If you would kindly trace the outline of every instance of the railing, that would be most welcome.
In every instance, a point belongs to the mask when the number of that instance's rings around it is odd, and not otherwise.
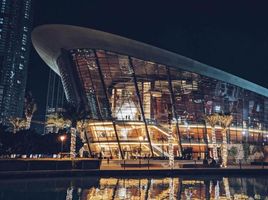
[[[203,169],[210,168],[219,168],[226,169],[221,167],[220,164],[214,163],[216,164],[204,164],[203,160],[174,160],[174,166],[170,166],[169,164],[169,160],[167,159],[161,158],[163,159],[143,158],[140,157],[134,160],[103,160],[101,169],[105,169],[106,166],[108,170],[112,168],[117,169],[123,169],[125,170],[130,169],[141,168],[142,170],[161,169],[170,169],[191,168],[205,168]],[[234,164],[230,163],[227,165],[227,169],[264,169],[268,169],[268,162],[267,162],[263,160],[259,161],[251,160],[239,160]]]
[[[101,169],[105,169],[105,168],[109,169],[113,168],[114,169],[125,169],[123,170],[130,169],[135,169],[139,168],[143,170],[145,169],[149,170],[154,169],[171,169],[190,168],[201,168],[202,164],[202,160],[175,160],[174,162],[174,166],[170,166],[169,164],[169,160],[167,159],[161,159],[145,158],[141,158],[141,157],[134,160],[108,160],[107,158],[105,162],[105,159],[102,163]]]
[[[72,159],[68,158],[56,159],[51,158],[27,159],[18,159],[14,158],[12,159],[0,159],[0,171],[24,171],[45,170],[64,170],[81,169],[79,170],[86,169],[99,169],[100,167],[100,160],[98,159]]]
[[[263,159],[238,159],[234,160],[228,160],[228,164],[229,168],[233,168],[246,169],[268,169],[268,161],[267,161]]]

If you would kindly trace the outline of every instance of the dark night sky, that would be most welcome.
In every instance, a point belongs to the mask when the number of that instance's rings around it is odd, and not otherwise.
[[[126,1],[115,1],[111,2],[107,1],[81,0],[35,0],[34,13],[34,27],[44,24],[68,24],[87,27],[104,31],[116,34],[147,43],[191,58],[231,73],[268,88],[267,76],[268,76],[267,58],[268,48],[268,28],[267,21],[268,17],[267,6],[254,1],[241,4],[223,4],[200,1],[196,1],[196,3],[168,3],[162,0],[163,4],[152,1],[145,4],[138,4],[138,2],[131,4]],[[31,52],[27,89],[31,91],[36,99],[39,108],[36,117],[40,119],[45,107],[48,75],[48,68],[37,54],[33,48]]]

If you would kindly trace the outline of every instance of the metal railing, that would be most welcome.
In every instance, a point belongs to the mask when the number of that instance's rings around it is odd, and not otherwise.
[[[226,169],[226,167],[222,168],[220,164],[211,165],[205,164],[204,164],[203,160],[174,160],[174,166],[169,166],[169,160],[167,159],[158,159],[158,160],[151,158],[142,158],[140,157],[134,160],[111,160],[110,158],[109,162],[107,159],[102,161],[102,168],[108,167],[106,168],[110,170],[113,169],[122,169],[126,170],[137,169],[147,170],[156,169],[174,169],[189,168],[193,169],[197,168],[202,169],[202,168],[206,169],[208,168],[212,169],[215,168],[221,169],[219,168]],[[263,160],[259,161],[253,160],[237,160],[236,163],[230,163],[227,165],[227,169],[268,169],[268,162],[267,162]]]

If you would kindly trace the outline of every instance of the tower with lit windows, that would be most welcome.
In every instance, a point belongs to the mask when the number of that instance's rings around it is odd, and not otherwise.
[[[0,0],[0,119],[5,122],[10,117],[22,117],[23,111],[25,91],[26,85],[28,60],[31,41],[30,36],[32,25],[32,0]]]

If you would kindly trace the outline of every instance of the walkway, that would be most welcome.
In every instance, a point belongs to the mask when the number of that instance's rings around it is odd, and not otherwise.
[[[164,170],[171,169],[169,165],[169,161],[167,160],[142,160],[144,159],[138,160],[109,160],[109,162],[106,158],[106,160],[102,160],[100,170]],[[173,169],[203,169],[207,169],[209,168],[202,167],[202,161],[194,160],[175,160]],[[230,165],[226,168],[215,168],[218,169],[268,169],[268,166],[262,165],[256,165],[244,164],[238,165],[240,164],[236,165]],[[210,168],[208,169],[212,169],[214,168]]]

